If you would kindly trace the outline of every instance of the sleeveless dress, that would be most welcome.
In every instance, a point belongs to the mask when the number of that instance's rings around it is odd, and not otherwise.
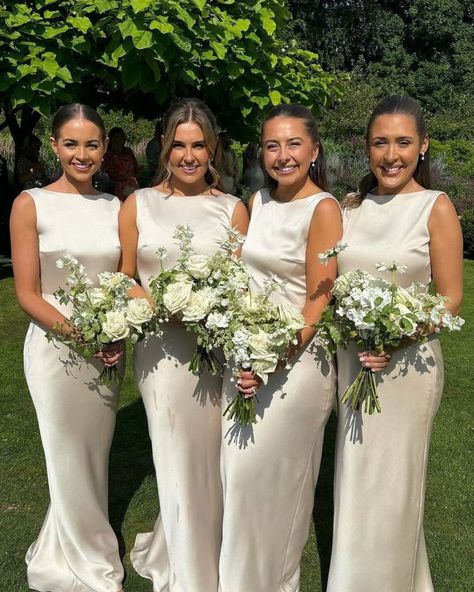
[[[431,429],[443,390],[443,361],[438,339],[432,338],[426,343],[412,345],[394,353],[386,370],[376,374],[382,412],[370,415],[354,411],[342,403],[339,408],[336,459],[334,525],[334,539],[327,592],[433,592],[423,531],[423,518],[426,474]],[[385,196],[367,195],[359,208],[344,211],[344,240],[349,246],[338,258],[340,274],[357,268],[389,280],[390,274],[376,271],[375,262],[395,262],[407,265],[407,273],[395,276],[397,283],[405,287],[416,281],[428,284],[431,278],[428,221],[431,210],[441,192],[425,190],[419,192]],[[338,394],[340,398],[360,369],[356,345],[352,344],[346,349],[338,351]]]
[[[247,428],[223,419],[221,471],[224,493],[223,539],[220,563],[220,592],[297,592],[299,588],[300,560],[308,536],[321,457],[324,431],[335,397],[335,374],[332,362],[328,360],[322,348],[314,339],[291,360],[291,369],[280,370],[270,376],[267,385],[258,388],[257,423]],[[334,199],[330,194],[322,192],[302,199],[284,203],[273,200],[267,188],[255,194],[248,236],[242,251],[242,258],[249,268],[255,288],[261,288],[265,280],[274,274],[287,282],[284,293],[278,297],[303,309],[306,301],[305,259],[309,227],[315,208],[323,199]],[[228,404],[236,394],[236,388],[228,372],[224,379],[222,405]]]
[[[46,341],[44,327],[32,320],[27,333],[24,348],[24,365],[26,378],[36,412],[45,456],[51,502],[39,537],[30,547],[26,556],[28,584],[33,589],[43,592],[116,592],[121,589],[123,574],[116,537],[108,521],[108,463],[115,423],[119,385],[99,385],[97,380],[104,365],[98,360],[72,356],[69,348],[61,343]],[[118,227],[119,200],[110,194],[90,195],[69,194],[41,189],[32,189],[27,192],[32,196],[36,209],[41,271],[41,289],[43,298],[67,315],[69,311],[54,298],[53,292],[65,283],[68,271],[56,268],[56,260],[67,251],[82,263],[91,280],[97,282],[97,272],[117,270],[120,254]]]
[[[221,410],[220,401],[222,378],[204,373],[198,378],[187,369],[196,347],[196,338],[179,324],[168,324],[161,337],[150,337],[135,347],[135,373],[146,411],[157,477],[160,511],[153,532],[138,534],[131,557],[134,568],[141,575],[152,580],[154,592],[216,592],[222,521],[222,491],[219,472],[221,425]],[[161,246],[168,248],[169,260],[164,264],[170,267],[176,263],[180,253],[173,235],[177,224],[189,224],[194,231],[193,246],[198,254],[212,255],[226,236],[238,198],[226,194],[218,196],[169,196],[148,187],[136,192],[138,240],[138,271],[143,287],[147,290],[150,277],[158,275],[160,267],[156,251]]]

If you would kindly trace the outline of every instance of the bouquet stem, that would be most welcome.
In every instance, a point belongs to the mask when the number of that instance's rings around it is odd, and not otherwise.
[[[110,384],[112,383],[116,384],[120,382],[120,378],[116,363],[112,366],[104,366],[99,376],[98,380],[100,384]]]
[[[190,363],[188,369],[195,375],[200,376],[205,369],[212,375],[216,375],[219,374],[221,370],[221,366],[220,362],[213,351],[208,351],[203,345],[197,345],[196,350]]]
[[[354,381],[346,390],[342,398],[342,403],[348,403],[355,411],[360,411],[363,404],[364,412],[370,415],[376,411],[380,414],[381,410],[377,392],[377,387],[374,374],[369,368],[362,368]]]
[[[244,426],[256,423],[256,417],[255,400],[258,400],[255,395],[249,398],[245,398],[242,394],[238,393],[224,411],[224,415],[228,420],[233,420]]]

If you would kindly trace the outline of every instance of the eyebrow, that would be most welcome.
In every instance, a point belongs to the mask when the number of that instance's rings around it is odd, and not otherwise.
[[[400,140],[404,140],[402,139],[408,140],[412,140],[415,138],[412,136],[400,136],[395,139]],[[382,139],[383,140],[387,139],[387,136],[376,136],[372,138],[372,142],[374,140],[378,140]]]
[[[77,143],[77,140],[72,138],[63,138],[62,141],[65,142],[72,142]],[[93,139],[86,140],[86,143],[95,142],[99,142],[103,141],[98,138],[95,138]]]
[[[298,136],[296,136],[288,139],[287,142],[290,142],[294,140],[303,140],[303,138]],[[273,142],[279,143],[279,140],[273,139],[269,139],[264,141],[266,142],[264,143]]]
[[[201,144],[205,144],[205,140],[204,138],[201,140],[199,140],[192,142],[192,145]],[[177,140],[173,140],[173,143],[176,144],[184,145],[186,143],[185,141]]]

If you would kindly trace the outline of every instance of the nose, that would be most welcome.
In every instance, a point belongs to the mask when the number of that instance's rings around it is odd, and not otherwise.
[[[87,158],[87,154],[86,147],[82,145],[78,145],[76,149],[75,156],[80,160],[84,160]]]
[[[285,146],[281,146],[278,153],[278,162],[287,162],[289,158],[287,150]]]
[[[184,161],[188,163],[193,162],[194,160],[194,156],[192,146],[189,146],[185,148]]]
[[[389,162],[395,162],[397,159],[397,148],[396,143],[391,142],[387,144],[387,145],[385,153],[385,160]]]

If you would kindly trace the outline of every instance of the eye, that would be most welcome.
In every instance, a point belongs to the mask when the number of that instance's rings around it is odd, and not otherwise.
[[[293,148],[297,148],[297,147],[301,146],[301,142],[297,141],[293,141],[291,142],[290,142],[289,146]]]
[[[269,151],[274,151],[278,149],[278,145],[274,143],[271,143],[266,145],[266,149]]]
[[[373,146],[381,146],[385,144],[386,142],[387,141],[380,139],[376,139],[378,140],[374,140],[372,143]]]
[[[194,148],[200,149],[204,149],[205,147],[205,143],[196,143],[198,144],[194,144],[193,147]]]

